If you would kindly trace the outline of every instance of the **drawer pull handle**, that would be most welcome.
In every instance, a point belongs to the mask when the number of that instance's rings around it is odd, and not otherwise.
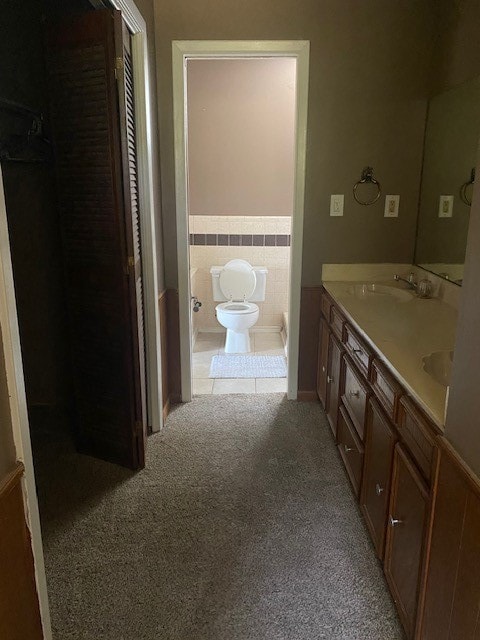
[[[390,521],[390,526],[393,527],[397,526],[397,525],[402,523],[403,521],[399,519],[397,519],[393,518],[390,514],[389,523]]]
[[[358,354],[363,354],[362,349],[354,348],[352,349],[353,353]]]
[[[355,391],[350,390],[349,393],[350,397],[354,397],[359,398],[360,394],[359,390]]]
[[[353,448],[349,447],[345,444],[343,445],[345,453],[348,453],[354,450]]]
[[[327,383],[329,383],[329,384],[333,382],[334,380],[333,378],[328,375],[327,376]]]
[[[385,488],[381,487],[377,482],[375,489],[377,497],[378,496],[379,496],[383,493],[384,489]]]

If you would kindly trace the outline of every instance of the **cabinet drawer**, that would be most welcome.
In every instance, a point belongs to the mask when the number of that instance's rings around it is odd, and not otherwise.
[[[396,442],[396,433],[393,427],[377,402],[372,398],[368,402],[365,447],[365,460],[363,473],[361,509],[375,546],[378,557],[382,560],[384,551],[389,500],[394,447]]]
[[[375,359],[372,363],[371,374],[371,383],[374,392],[390,419],[395,423],[397,417],[398,403],[403,391],[402,387],[398,384],[394,378],[380,361]]]
[[[346,350],[360,369],[363,374],[368,378],[371,362],[373,358],[373,353],[367,346],[358,336],[348,324],[345,324],[345,338]]]
[[[326,292],[325,290],[322,291],[321,302],[321,312],[324,317],[327,321],[328,322],[330,322],[330,314],[332,303],[332,301],[330,297]]]
[[[345,322],[345,318],[338,309],[332,305],[330,314],[331,328],[332,330],[340,341],[343,341],[343,330]]]
[[[342,406],[340,406],[338,418],[337,434],[338,448],[356,495],[358,496],[360,490],[362,475],[364,449],[348,416],[346,409]]]
[[[345,365],[344,366],[344,374],[343,395],[342,399],[359,437],[363,440],[364,436],[367,401],[369,394],[368,386],[364,383],[361,375],[348,356],[344,356]]]
[[[432,479],[434,472],[437,459],[437,446],[435,440],[435,433],[434,428],[421,413],[411,399],[404,395],[400,400],[399,404],[398,421],[398,428],[400,437],[406,446],[424,478],[428,481]]]

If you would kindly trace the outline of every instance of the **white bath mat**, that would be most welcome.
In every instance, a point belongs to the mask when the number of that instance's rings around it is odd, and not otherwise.
[[[282,356],[250,355],[230,355],[217,355],[212,358],[209,378],[283,378],[287,377],[287,369],[286,358]]]

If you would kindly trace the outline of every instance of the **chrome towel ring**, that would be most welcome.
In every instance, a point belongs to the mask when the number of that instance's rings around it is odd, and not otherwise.
[[[366,206],[374,204],[379,198],[381,194],[381,186],[379,182],[373,177],[373,168],[368,166],[363,169],[360,180],[356,183],[353,188],[353,194],[355,201],[361,205]],[[360,199],[357,194],[358,187],[362,184],[366,183],[374,184],[377,188],[377,192],[373,199],[369,201],[364,201]]]
[[[461,201],[468,206],[471,206],[472,202],[471,198],[469,199],[467,195],[467,189],[469,186],[474,184],[475,180],[475,168],[472,168],[470,176],[470,180],[464,183],[461,187],[459,192]]]

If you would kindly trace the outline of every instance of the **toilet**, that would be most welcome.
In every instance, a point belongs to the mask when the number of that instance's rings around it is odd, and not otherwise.
[[[255,325],[259,316],[259,309],[255,302],[265,300],[266,277],[268,270],[264,267],[253,267],[247,261],[240,259],[234,259],[224,265],[211,267],[212,287],[214,301],[223,301],[216,306],[216,317],[220,324],[227,329],[225,347],[225,353],[250,353],[250,340],[249,329]]]

